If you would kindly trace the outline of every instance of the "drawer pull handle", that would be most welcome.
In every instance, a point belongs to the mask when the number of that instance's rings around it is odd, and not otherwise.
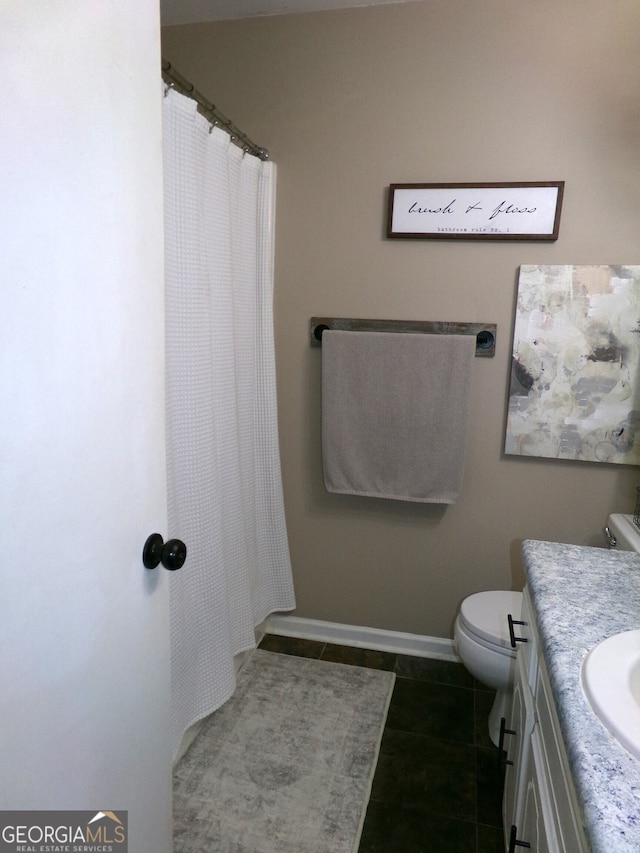
[[[512,825],[511,827],[509,848],[507,853],[515,853],[515,847],[521,847],[530,849],[531,845],[527,842],[521,841],[517,839],[517,830],[515,825]]]
[[[527,623],[523,621],[514,620],[510,614],[507,615],[508,620],[510,639],[511,643],[511,647],[515,649],[518,642],[528,642],[528,639],[524,637],[516,637],[514,630],[514,625],[526,625]]]
[[[505,735],[515,735],[518,733],[514,730],[506,729],[506,720],[503,716],[500,722],[499,745],[498,743],[499,757],[499,765],[500,767],[503,763],[510,766],[513,766],[514,762],[506,758],[503,758],[504,748],[504,739]]]

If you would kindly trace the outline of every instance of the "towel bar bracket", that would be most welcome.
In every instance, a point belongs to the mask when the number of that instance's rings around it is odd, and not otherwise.
[[[365,319],[313,317],[310,322],[310,344],[315,348],[321,346],[322,336],[325,330],[364,331],[429,334],[452,334],[456,335],[469,334],[476,335],[476,357],[494,357],[495,351],[497,328],[497,324],[458,322],[384,320],[373,320]]]

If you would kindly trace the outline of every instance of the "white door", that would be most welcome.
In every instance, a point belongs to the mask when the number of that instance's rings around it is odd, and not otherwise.
[[[128,811],[129,852],[166,853],[171,850],[171,783],[168,608],[166,570],[146,571],[140,559],[145,538],[155,530],[167,537],[164,458],[163,371],[163,267],[160,46],[157,0],[66,0],[60,3],[25,0],[0,5],[0,36],[3,76],[0,92],[0,710],[0,809]]]

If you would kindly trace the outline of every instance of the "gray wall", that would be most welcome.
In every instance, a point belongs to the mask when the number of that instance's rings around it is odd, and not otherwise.
[[[283,477],[299,616],[436,636],[450,636],[456,608],[466,594],[488,588],[520,588],[524,582],[518,548],[523,537],[602,545],[601,529],[609,511],[632,512],[638,475],[634,467],[503,456],[502,452],[517,274],[521,263],[640,263],[640,4],[635,0],[536,0],[535,4],[508,0],[433,0],[398,5],[165,28],[162,54],[261,145],[267,146],[278,166],[275,320]],[[309,348],[307,328],[311,315],[498,322],[497,357],[475,362],[464,486],[459,500],[449,508],[326,494],[322,481],[320,443],[320,351]],[[560,233],[557,243],[479,243],[387,240],[384,235],[386,187],[394,182],[564,180],[566,185]]]

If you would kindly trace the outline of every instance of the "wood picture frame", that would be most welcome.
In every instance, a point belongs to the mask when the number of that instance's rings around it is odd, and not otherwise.
[[[437,183],[391,184],[389,189],[387,225],[387,238],[421,239],[555,241],[558,237],[565,181],[550,182],[464,183]]]

